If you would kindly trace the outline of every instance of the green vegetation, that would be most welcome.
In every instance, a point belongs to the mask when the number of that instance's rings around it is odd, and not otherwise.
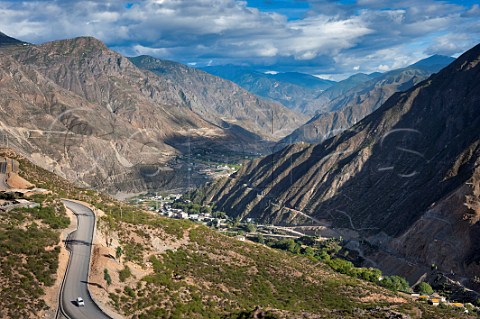
[[[132,274],[130,268],[127,266],[125,266],[124,269],[120,270],[119,273],[119,279],[121,282],[125,282],[126,280],[132,276]]]
[[[66,216],[65,211],[65,206],[59,202],[54,205],[44,206],[41,205],[33,208],[24,208],[20,209],[20,210],[32,215],[36,219],[43,220],[41,221],[48,225],[53,229],[63,229],[67,227],[70,223],[70,219]]]
[[[104,271],[104,279],[106,282],[109,287],[112,283],[112,280],[110,275],[108,269],[105,268]]]
[[[39,198],[34,199],[42,205],[36,208],[28,209],[17,209],[6,213],[0,212],[0,296],[0,314],[9,318],[26,318],[49,308],[41,298],[44,293],[44,287],[50,286],[54,284],[58,267],[58,258],[60,250],[59,243],[59,234],[57,229],[68,226],[69,222],[64,210],[60,209],[61,203],[49,198],[48,203]]]
[[[248,223],[245,227],[247,232],[251,233],[256,231],[256,226],[252,223]]]
[[[121,257],[123,253],[123,250],[122,249],[119,245],[116,249],[116,253],[115,253],[117,261],[118,260],[121,258]]]
[[[347,315],[357,306],[362,307],[361,303],[356,303],[347,294],[362,295],[362,284],[347,278],[333,278],[330,273],[324,280],[326,269],[316,267],[314,262],[304,259],[287,261],[285,254],[259,246],[252,247],[214,232],[205,227],[201,226],[189,230],[190,245],[186,247],[156,256],[151,256],[149,260],[154,269],[154,274],[143,277],[141,288],[129,287],[135,291],[136,299],[131,298],[133,294],[124,291],[112,298],[112,303],[127,314],[132,313],[133,309],[143,310],[138,318],[156,318],[157,314],[164,317],[187,318],[197,317],[208,318],[220,318],[222,314],[236,313],[243,309],[252,309],[257,305],[293,311],[302,311],[323,312],[327,309],[336,309]],[[211,258],[225,255],[229,257],[220,263]],[[193,285],[184,279],[195,278]],[[301,271],[300,278],[293,274]],[[115,303],[117,297],[124,302]],[[279,269],[274,265],[283,265]],[[158,307],[163,302],[163,307]]]
[[[333,239],[329,239],[322,242],[317,242],[311,237],[303,237],[295,240],[291,239],[269,239],[265,242],[270,247],[283,250],[293,254],[306,256],[311,259],[323,262],[329,266],[334,270],[340,273],[374,283],[393,291],[402,291],[407,292],[411,291],[409,284],[405,278],[398,276],[382,277],[382,273],[379,269],[371,268],[356,267],[353,263],[344,259],[336,257],[342,248],[339,240]]]
[[[393,275],[395,276],[386,277],[382,280],[380,284],[384,287],[394,291],[402,291],[406,292],[411,291],[410,286],[407,280],[401,276],[397,276]]]
[[[185,202],[181,200],[177,200],[172,204],[172,208],[181,209],[187,213],[190,214],[211,214],[213,209],[209,206],[204,206],[196,203],[190,202]]]
[[[132,241],[128,242],[124,243],[125,250],[124,248],[125,256],[125,261],[131,261],[139,264],[143,264],[143,259],[144,249],[143,245],[140,244]]]
[[[331,258],[331,265],[327,266],[318,259],[319,250],[304,245],[309,239],[301,239],[302,243],[287,241],[278,241],[278,245],[296,252],[296,246],[300,246],[299,255],[255,245],[246,244],[212,231],[206,227],[200,226],[189,229],[189,244],[174,251],[170,250],[162,254],[151,255],[148,261],[154,269],[154,273],[143,277],[140,282],[110,295],[112,305],[130,318],[257,318],[255,308],[268,309],[277,309],[278,311],[262,311],[262,318],[294,318],[309,314],[325,318],[332,318],[332,314],[339,318],[387,318],[395,312],[405,313],[417,318],[421,312],[423,318],[456,318],[458,314],[426,305],[400,304],[373,299],[363,303],[360,299],[371,295],[395,297],[395,293],[361,280],[334,272],[330,269],[335,267],[351,276],[356,271],[356,277],[372,281],[378,282],[381,274],[379,270],[358,268],[346,261],[336,258]],[[325,243],[326,250],[336,252],[338,241]],[[396,284],[403,281],[395,276],[390,280]]]
[[[159,217],[132,206],[116,204],[117,203],[112,200],[105,197],[96,201],[92,201],[92,204],[99,209],[100,209],[108,214],[100,219],[99,227],[107,233],[112,231],[119,232],[120,237],[123,237],[124,233],[124,229],[122,229],[121,224],[125,223],[130,225],[147,226],[155,228],[161,228],[168,234],[180,239],[184,236],[184,232],[194,224],[187,220],[174,220],[172,219]],[[127,254],[127,247],[123,247],[124,254]]]
[[[422,282],[415,287],[415,291],[416,291],[421,294],[426,295],[430,295],[434,292],[432,288],[429,284],[425,282]]]

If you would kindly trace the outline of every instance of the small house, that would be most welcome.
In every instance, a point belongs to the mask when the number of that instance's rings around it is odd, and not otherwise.
[[[199,214],[190,214],[189,217],[190,220],[194,220],[195,221],[199,220]]]
[[[234,237],[236,238],[236,239],[243,242],[246,240],[245,236],[241,235],[238,235]]]
[[[429,304],[433,305],[434,306],[438,306],[440,303],[440,299],[438,298],[433,298],[429,300]]]

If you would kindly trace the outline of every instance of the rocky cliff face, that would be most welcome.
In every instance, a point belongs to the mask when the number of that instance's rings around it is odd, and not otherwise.
[[[269,125],[272,113],[277,124],[285,128],[284,135],[301,122],[285,107],[267,103],[228,83],[228,90],[217,87],[218,94],[227,93],[231,96],[214,105],[208,103],[215,98],[208,97],[210,77],[205,76],[203,86],[203,98],[191,103],[185,85],[138,68],[126,58],[110,50],[101,42],[92,38],[77,38],[40,45],[3,46],[0,52],[0,103],[2,142],[9,140],[9,146],[16,148],[38,164],[72,180],[80,181],[88,185],[112,191],[140,191],[148,187],[193,186],[202,179],[191,172],[185,163],[179,163],[176,159],[182,155],[204,149],[220,152],[259,152],[268,151],[267,145],[281,136],[279,130],[272,130]],[[186,70],[177,65],[180,74]],[[187,74],[183,81],[189,81]],[[203,80],[196,78],[198,84]]]
[[[348,131],[317,145],[295,144],[269,156],[250,163],[229,178],[198,191],[197,198],[216,203],[218,208],[235,216],[256,218],[261,221],[289,225],[296,224],[325,226],[350,238],[352,246],[367,254],[370,265],[377,263],[386,271],[399,270],[413,281],[433,263],[445,271],[453,270],[459,275],[468,278],[480,271],[479,237],[480,141],[480,45],[467,52],[446,68],[405,92],[393,94],[378,110],[361,121]],[[367,240],[369,249],[362,248],[363,240]]]
[[[319,143],[351,127],[366,116],[378,108],[390,97],[397,92],[404,91],[410,88],[429,77],[431,74],[439,71],[453,61],[453,58],[440,56],[433,56],[420,61],[407,68],[391,71],[384,74],[376,76],[372,79],[366,81],[364,76],[359,78],[360,83],[344,91],[339,90],[335,86],[325,92],[320,96],[325,102],[325,108],[328,112],[319,113],[284,139],[281,144],[298,142]],[[353,80],[348,83],[355,83]]]

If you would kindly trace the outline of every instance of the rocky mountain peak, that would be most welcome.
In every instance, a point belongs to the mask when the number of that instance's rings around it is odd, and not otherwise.
[[[72,55],[72,56],[81,55],[85,55],[95,53],[107,52],[111,50],[101,41],[93,37],[85,36],[70,39],[54,41],[40,45],[51,54]]]

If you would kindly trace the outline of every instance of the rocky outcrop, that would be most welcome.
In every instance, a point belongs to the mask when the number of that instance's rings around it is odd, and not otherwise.
[[[478,250],[479,236],[478,209],[479,205],[480,129],[479,93],[480,89],[480,45],[467,52],[446,68],[403,93],[396,93],[376,111],[345,132],[316,145],[294,144],[276,153],[250,163],[229,178],[197,191],[197,198],[216,203],[217,208],[242,218],[253,217],[265,222],[280,224],[320,224],[326,220],[336,229],[350,229],[379,249],[380,253],[371,253],[379,264],[388,270],[395,267],[408,275],[404,265],[411,263],[418,272],[434,263],[443,271],[455,270],[459,276],[469,277],[479,271],[480,260]]]

